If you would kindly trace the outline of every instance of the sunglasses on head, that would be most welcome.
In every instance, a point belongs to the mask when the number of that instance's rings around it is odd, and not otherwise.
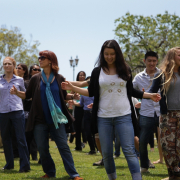
[[[43,61],[44,60],[47,58],[48,60],[48,58],[44,56],[40,56],[39,58],[38,56],[38,61],[39,59]]]
[[[24,68],[18,67],[15,68],[21,70],[19,69],[23,69]]]
[[[41,69],[39,69],[33,68],[33,71],[39,71],[40,73]]]

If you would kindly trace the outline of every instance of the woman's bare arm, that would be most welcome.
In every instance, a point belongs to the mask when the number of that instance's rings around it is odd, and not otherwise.
[[[161,97],[160,94],[156,93],[150,93],[144,92],[143,97],[145,99],[150,99],[154,101],[155,102],[156,102],[160,101]]]
[[[66,81],[64,82],[62,82],[61,85],[62,89],[65,90],[70,90],[78,93],[85,96],[89,96],[89,94],[88,89],[86,89],[80,88],[71,84],[70,82]]]
[[[80,87],[84,87],[88,86],[88,82],[86,81],[68,81],[74,86]]]

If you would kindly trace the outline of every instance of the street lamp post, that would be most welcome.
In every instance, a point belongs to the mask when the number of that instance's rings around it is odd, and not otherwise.
[[[75,68],[78,64],[79,60],[77,55],[76,57],[73,61],[72,56],[70,60],[69,59],[70,63],[70,66],[73,67],[73,82],[74,80],[75,72]]]

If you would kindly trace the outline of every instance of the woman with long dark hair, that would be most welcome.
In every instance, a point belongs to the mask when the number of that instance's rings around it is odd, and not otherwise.
[[[16,68],[18,76],[22,77],[24,80],[25,81],[29,79],[28,70],[28,69],[27,65],[26,65],[22,63],[21,63],[19,64],[18,64]]]
[[[81,151],[83,146],[84,146],[85,141],[86,143],[86,138],[85,133],[83,133],[82,125],[82,121],[84,112],[83,107],[79,107],[75,106],[74,113],[75,120],[74,124],[76,133],[75,135],[76,139],[75,145],[76,144],[75,150],[80,151]],[[83,71],[81,71],[77,74],[76,81],[84,81],[86,77],[86,73]],[[81,133],[83,138],[83,144],[81,141]],[[76,102],[81,102],[78,100],[76,100]]]
[[[82,179],[76,171],[71,153],[68,145],[67,144],[66,128],[69,129],[71,124],[74,120],[68,111],[65,100],[70,100],[73,95],[71,94],[67,94],[67,92],[61,89],[61,84],[64,80],[64,77],[58,73],[59,68],[58,65],[58,61],[56,55],[51,51],[46,50],[39,53],[40,57],[38,58],[40,65],[43,70],[42,72],[32,76],[28,87],[26,92],[19,91],[13,86],[11,89],[11,94],[15,94],[23,99],[27,98],[28,99],[32,98],[32,106],[29,115],[27,123],[27,131],[30,131],[34,129],[34,136],[37,144],[38,150],[40,154],[41,162],[43,169],[46,174],[41,178],[48,178],[56,176],[56,171],[54,162],[50,154],[49,149],[49,132],[54,140],[62,157],[65,169],[72,179],[77,180]]]
[[[98,67],[94,68],[91,75],[90,83],[88,89],[84,89],[74,86],[68,82],[62,83],[62,88],[67,90],[71,90],[79,93],[86,96],[94,97],[93,110],[92,115],[94,122],[93,124],[95,125],[94,132],[99,134],[100,141],[104,164],[109,180],[116,180],[116,171],[113,156],[113,140],[114,130],[116,131],[119,137],[122,147],[123,152],[126,158],[133,180],[142,180],[141,176],[139,163],[135,152],[134,141],[134,136],[138,134],[137,126],[137,122],[131,97],[142,98],[150,98],[155,101],[158,101],[161,97],[157,94],[152,94],[144,92],[138,91],[133,88],[131,71],[127,64],[126,64],[122,53],[120,48],[118,44],[115,40],[107,40],[103,45],[101,49],[99,57],[97,63]]]

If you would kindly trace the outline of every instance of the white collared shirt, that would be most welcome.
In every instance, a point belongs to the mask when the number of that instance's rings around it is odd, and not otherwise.
[[[133,86],[134,88],[142,91],[143,87],[146,93],[147,92],[150,90],[152,84],[153,78],[148,75],[146,71],[146,69],[143,69],[145,70],[141,72],[136,75],[133,80]],[[160,107],[159,102],[155,102],[150,99],[142,99],[141,105],[140,114],[141,115],[149,117],[154,117],[154,112],[156,112],[156,115],[159,116],[160,116]],[[159,72],[160,71],[157,67],[156,69],[156,73],[155,74]],[[160,93],[160,90],[157,92]]]

